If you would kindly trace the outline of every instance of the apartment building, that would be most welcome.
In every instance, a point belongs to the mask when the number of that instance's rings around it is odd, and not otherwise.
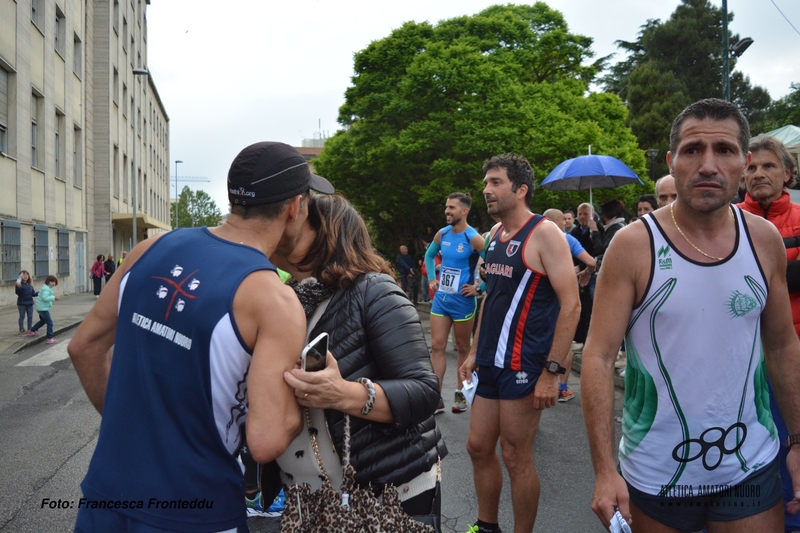
[[[89,267],[98,254],[118,256],[133,245],[134,194],[136,198],[137,241],[169,228],[169,120],[152,76],[139,69],[147,69],[146,0],[0,0],[0,234],[2,245],[0,260],[0,306],[15,303],[14,282],[20,269],[29,270],[38,286],[48,273],[59,277],[59,290],[66,294],[90,290]]]

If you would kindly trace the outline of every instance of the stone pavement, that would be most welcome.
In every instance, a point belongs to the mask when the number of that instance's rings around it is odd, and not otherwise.
[[[60,333],[80,325],[97,300],[91,292],[66,295],[60,295],[57,286],[54,293],[61,299],[54,302],[50,312],[54,323],[54,331],[56,338]],[[18,309],[16,305],[0,307],[0,353],[16,353],[28,347],[39,343],[43,343],[46,339],[46,326],[39,329],[40,337],[28,337],[18,332]],[[33,317],[34,325],[38,320],[38,315],[34,309]],[[25,324],[27,328],[27,317]]]

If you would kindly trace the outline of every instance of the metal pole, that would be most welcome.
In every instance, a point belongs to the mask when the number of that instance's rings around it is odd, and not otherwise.
[[[723,66],[723,99],[730,102],[729,64],[729,60],[730,52],[728,30],[728,23],[727,0],[722,0],[722,13],[723,21],[722,29],[723,35],[722,44]]]
[[[137,245],[138,239],[137,216],[137,205],[138,201],[137,197],[138,171],[136,161],[136,156],[138,140],[138,130],[137,95],[136,77],[142,75],[148,75],[147,69],[137,68],[132,71],[134,76],[133,93],[133,104],[134,108],[132,111],[134,122],[134,142],[132,158],[133,165],[132,196],[133,209],[132,234],[133,232],[132,240],[133,248]]]
[[[179,200],[178,189],[178,164],[184,162],[180,160],[176,160],[175,163],[176,168],[175,175],[175,185],[176,189],[175,202],[175,229],[179,228],[178,221],[178,212],[179,214],[178,207]]]

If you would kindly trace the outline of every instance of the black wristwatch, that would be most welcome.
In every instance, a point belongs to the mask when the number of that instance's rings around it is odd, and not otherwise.
[[[545,364],[544,369],[548,372],[554,375],[565,374],[566,368],[562,366],[558,363],[549,359]]]
[[[792,446],[800,444],[800,434],[794,434],[787,437],[785,442],[787,450],[791,449]]]

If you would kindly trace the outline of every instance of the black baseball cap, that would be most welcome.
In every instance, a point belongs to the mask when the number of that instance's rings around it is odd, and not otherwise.
[[[247,147],[238,154],[231,165],[227,178],[228,194],[231,205],[251,206],[279,202],[305,192],[310,189],[330,195],[334,192],[334,188],[328,180],[312,173],[306,160],[295,148],[281,142],[260,142]]]

